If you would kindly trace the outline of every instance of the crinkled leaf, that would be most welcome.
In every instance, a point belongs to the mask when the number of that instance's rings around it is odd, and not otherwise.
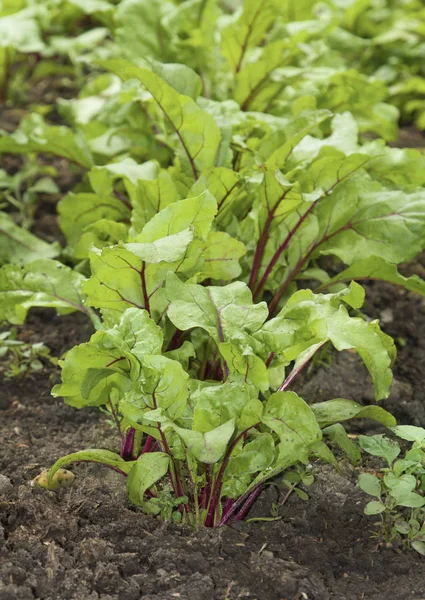
[[[132,387],[132,383],[140,378],[141,370],[141,364],[147,356],[156,353],[160,353],[163,339],[161,330],[150,318],[146,311],[130,308],[124,312],[118,324],[111,329],[99,331],[92,336],[90,341],[76,346],[67,353],[62,369],[62,384],[55,386],[52,392],[54,396],[63,396],[67,403],[79,408],[88,405],[100,406],[109,402],[112,390],[117,390],[122,394],[129,391]]]
[[[201,388],[191,395],[191,402],[195,406],[193,414],[193,429],[202,432],[207,432],[219,426],[233,418],[239,418],[250,398],[250,392],[249,387],[245,384],[229,381],[217,386],[209,386]]]
[[[182,159],[186,161],[193,176],[197,179],[200,171],[215,165],[218,150],[220,142],[220,131],[212,116],[198,106],[190,97],[180,94],[171,87],[162,79],[148,70],[135,66],[128,62],[116,60],[106,62],[104,66],[115,73],[123,80],[138,79],[152,95],[178,139],[177,150]]]
[[[395,356],[395,348],[391,338],[382,332],[376,322],[367,322],[360,318],[351,318],[343,304],[344,295],[315,295],[309,290],[300,290],[293,295],[277,317],[267,322],[256,335],[273,352],[280,353],[289,360],[295,360],[301,352],[310,346],[324,340],[329,340],[338,350],[353,349],[360,355],[371,375],[374,385],[377,399],[388,397],[392,376],[390,368]],[[353,282],[350,290],[356,290],[359,286]]]
[[[202,255],[204,263],[202,271],[198,277],[199,280],[210,278],[217,280],[222,280],[226,281],[234,279],[240,275],[242,270],[239,261],[246,253],[246,249],[245,245],[225,232],[210,232],[207,239]]]

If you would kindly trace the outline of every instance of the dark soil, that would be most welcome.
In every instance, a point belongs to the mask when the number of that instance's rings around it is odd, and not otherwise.
[[[355,485],[358,472],[346,464],[341,477],[329,467],[317,466],[314,483],[308,490],[311,499],[306,503],[293,494],[279,510],[280,520],[243,523],[217,530],[203,529],[195,532],[187,527],[165,523],[144,515],[127,501],[124,480],[116,473],[94,465],[75,465],[75,486],[52,493],[29,485],[33,478],[60,456],[83,448],[100,447],[118,450],[118,440],[101,412],[89,409],[75,410],[50,396],[50,390],[59,375],[48,363],[42,373],[2,382],[0,407],[0,600],[151,600],[240,600],[344,600],[425,599],[424,558],[379,544],[370,535],[374,519],[363,515],[366,497]],[[391,396],[382,405],[392,411],[401,423],[425,424],[425,299],[388,285],[373,283],[368,285],[367,314],[380,319],[384,329],[397,340],[399,350]],[[332,364],[304,374],[296,389],[311,402],[337,397],[348,397],[368,405],[374,402],[368,375],[355,354],[334,354]],[[57,357],[75,344],[88,339],[92,328],[82,315],[57,316],[50,310],[32,311],[25,326],[18,328],[21,339],[31,342],[42,340]],[[270,517],[272,505],[281,502],[284,491],[277,485],[266,488],[249,516]],[[57,239],[54,207],[45,203],[38,216],[36,230],[46,239]],[[419,260],[406,270],[423,275],[425,268]],[[370,430],[370,424],[361,423],[361,431]]]

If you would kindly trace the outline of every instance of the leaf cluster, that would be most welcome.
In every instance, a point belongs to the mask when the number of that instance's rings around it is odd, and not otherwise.
[[[411,447],[400,456],[402,450],[400,442],[382,435],[370,436],[360,436],[359,442],[362,449],[370,455],[384,459],[387,466],[381,469],[379,474],[363,473],[359,476],[357,485],[366,493],[376,499],[367,504],[365,508],[365,515],[380,515],[380,521],[375,523],[376,529],[375,535],[388,543],[392,543],[397,540],[409,548],[411,547],[421,554],[425,555],[425,500],[424,494],[425,486],[425,430],[419,427],[411,426],[398,426],[391,428],[396,436],[411,443]]]

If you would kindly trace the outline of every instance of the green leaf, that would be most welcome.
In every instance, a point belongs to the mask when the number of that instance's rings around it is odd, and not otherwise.
[[[234,100],[240,104],[242,110],[263,110],[275,92],[275,89],[271,82],[274,70],[286,63],[294,56],[296,52],[295,45],[285,39],[272,42],[261,48],[261,53],[256,60],[251,60],[236,73],[233,94]]]
[[[202,255],[204,262],[202,272],[196,277],[200,281],[209,278],[217,280],[229,280],[234,279],[240,275],[242,270],[239,260],[246,254],[246,249],[245,245],[225,232],[210,232],[207,239]]]
[[[255,336],[259,339],[275,354],[281,354],[288,362],[297,358],[302,351],[313,345],[327,340],[331,341],[337,350],[354,349],[361,357],[371,375],[375,389],[376,399],[388,397],[392,376],[390,368],[395,356],[395,347],[391,338],[382,332],[376,322],[367,322],[360,318],[351,318],[343,304],[344,295],[316,295],[309,290],[301,290],[292,295],[277,317],[267,322]],[[347,294],[348,303],[352,304],[358,285],[353,283]],[[359,306],[356,298],[355,304]]]
[[[56,461],[49,471],[48,478],[49,483],[52,479],[57,471],[67,465],[74,462],[94,462],[118,469],[127,475],[131,471],[135,461],[125,461],[116,453],[107,450],[97,449],[90,449],[76,452],[63,457]]]
[[[391,495],[396,501],[398,506],[404,506],[412,508],[419,508],[425,505],[425,498],[414,491],[415,490],[417,481],[415,476],[410,474],[405,474],[398,476],[390,472],[384,475],[384,482],[389,490]]]
[[[273,22],[276,15],[273,0],[266,0],[263,3],[259,4],[253,0],[246,0],[243,4],[243,8],[236,20],[228,25],[222,32],[222,54],[229,62],[233,73],[239,73],[246,55],[247,51],[259,44],[270,26]]]
[[[162,17],[174,8],[174,3],[162,0],[123,0],[117,7],[115,14],[115,19],[118,27],[116,33],[117,42],[129,57],[135,59],[146,56],[161,60],[167,58],[169,45],[168,33],[161,23]]]
[[[81,290],[85,278],[81,274],[58,262],[46,259],[39,259],[23,267],[12,265],[6,265],[0,269],[0,321],[5,320],[15,324],[20,324],[24,322],[29,309],[33,307],[49,307],[56,308],[59,313],[68,313],[78,310],[88,314],[84,301],[84,296]]]
[[[207,190],[198,196],[189,198],[175,202],[165,208],[151,219],[144,227],[141,233],[133,239],[137,242],[153,242],[161,238],[164,238],[172,234],[184,231],[188,228],[192,228],[198,238],[202,239],[206,238],[210,230],[212,222],[217,210],[216,201]]]
[[[196,353],[193,345],[191,342],[185,341],[178,349],[165,352],[164,356],[173,360],[180,362],[185,370],[188,371],[189,358],[196,358]]]
[[[223,455],[232,436],[235,429],[235,419],[231,419],[225,423],[205,433],[184,429],[174,425],[173,428],[181,438],[188,449],[198,461],[202,463],[211,464],[217,463]]]
[[[193,69],[186,65],[177,63],[170,64],[166,64],[152,60],[149,65],[153,72],[160,77],[176,91],[195,100],[201,95],[203,86],[201,78]]]
[[[339,398],[314,404],[311,407],[318,422],[321,427],[325,427],[332,424],[354,418],[370,418],[379,422],[389,427],[393,426],[396,421],[391,414],[380,407],[376,406],[368,406],[364,407],[354,401]]]
[[[248,386],[245,384],[228,381],[218,386],[207,386],[201,388],[191,395],[191,402],[195,407],[193,413],[193,426],[194,431],[207,432],[234,418],[239,418],[247,404],[251,394]]]
[[[131,191],[137,184],[154,180],[158,177],[159,167],[158,163],[153,160],[139,164],[134,160],[130,158],[125,158],[121,160],[101,166],[96,166],[92,168],[88,175],[92,187],[95,192],[100,195],[105,195],[113,193],[113,185],[116,180],[123,180],[132,197]]]
[[[76,6],[82,11],[86,14],[93,14],[99,12],[107,12],[113,10],[113,5],[108,2],[108,0],[68,0],[71,4]]]
[[[100,219],[94,223],[89,224],[85,227],[83,232],[73,247],[72,253],[76,260],[82,260],[86,259],[90,256],[90,252],[95,249],[101,249],[118,243],[128,238],[128,228],[127,224],[105,219]]]
[[[398,191],[379,189],[363,180],[356,179],[355,181],[348,181],[336,187],[332,194],[318,203],[316,212],[321,231],[318,235],[311,255],[331,254],[339,258],[349,266],[374,255],[391,263],[397,264],[411,259],[422,249],[425,226],[425,212],[423,208],[424,199],[420,191],[402,194]],[[332,207],[338,204],[338,211],[344,211],[344,223],[332,213]]]
[[[289,459],[293,462],[299,461],[307,464],[311,446],[319,441],[322,436],[320,428],[310,407],[294,392],[276,392],[270,396],[266,404],[264,413],[261,420],[264,424],[277,433],[280,439],[279,450],[279,454],[287,460]]]
[[[422,444],[425,439],[425,429],[421,427],[412,426],[408,425],[393,427],[392,430],[397,436],[408,441],[415,442]]]
[[[139,181],[131,192],[133,209],[131,215],[132,233],[135,237],[140,233],[145,225],[158,213],[171,204],[181,199],[175,183],[168,172],[161,171],[156,179],[151,180]],[[200,194],[206,189],[204,188],[198,193]]]
[[[145,69],[137,67],[126,61],[115,60],[106,62],[103,66],[115,73],[124,81],[131,79],[138,79],[152,95],[158,106],[163,113],[172,130],[178,139],[177,153],[188,164],[188,168],[196,180],[199,175],[200,171],[215,165],[216,159],[221,137],[219,129],[212,116],[198,106],[190,97],[180,94],[172,88],[163,80],[153,73]]]
[[[63,157],[87,169],[91,167],[93,161],[83,137],[79,133],[75,134],[71,129],[64,126],[55,126],[46,124],[40,115],[33,113],[23,118],[19,127],[14,133],[10,134],[3,132],[0,138],[0,153],[8,152],[24,154],[34,152],[40,152],[52,154]]]
[[[238,477],[258,472],[270,466],[274,460],[275,452],[275,445],[273,437],[270,433],[260,433],[251,441],[247,442],[240,452],[230,458],[225,474],[226,478]]]
[[[62,384],[55,386],[52,391],[53,396],[63,396],[66,402],[78,408],[89,405],[96,406],[110,403],[112,397],[116,398],[116,393],[122,395],[132,389],[133,383],[139,380],[141,375],[141,365],[154,353],[160,353],[162,344],[162,333],[160,329],[150,318],[146,311],[130,308],[122,314],[119,323],[110,329],[96,332],[88,342],[76,346],[68,352],[62,366]],[[160,356],[164,361],[169,360]]]
[[[325,442],[321,441],[316,443],[312,446],[310,451],[312,455],[317,457],[331,465],[339,472],[340,472],[339,462],[333,453],[330,449]],[[302,483],[305,483],[304,479]]]
[[[400,533],[404,535],[408,535],[411,530],[410,526],[407,522],[403,521],[399,521],[395,522],[394,526],[398,533]]]
[[[270,388],[270,383],[266,366],[263,360],[254,354],[254,350],[249,345],[249,337],[242,335],[238,339],[234,335],[234,343],[230,342],[225,342],[218,345],[219,351],[231,373],[238,373],[243,376],[245,381],[253,385],[261,391],[265,392]]]
[[[196,327],[204,329],[217,343],[225,341],[233,329],[241,329],[249,333],[257,330],[267,317],[267,307],[264,302],[253,306],[251,293],[247,285],[241,282],[237,282],[221,287],[193,285],[182,283],[176,275],[168,274],[166,292],[170,302],[167,314],[174,325],[179,329],[183,331]]]
[[[217,221],[221,222],[224,215],[228,213],[231,208],[240,194],[241,188],[243,184],[243,180],[240,174],[230,169],[223,167],[216,167],[205,171],[201,174],[198,180],[192,185],[191,193],[196,195],[201,193],[206,189],[213,195],[217,202],[218,210]]]
[[[417,275],[413,275],[407,278],[401,275],[398,271],[396,265],[376,256],[370,256],[370,257],[355,263],[327,281],[324,287],[328,288],[335,283],[344,282],[354,280],[379,280],[388,282],[403,287],[408,290],[425,295],[425,282]]]
[[[129,251],[143,261],[152,264],[158,263],[162,261],[172,263],[181,260],[185,256],[187,249],[193,238],[193,232],[190,228],[154,241],[150,243],[130,243],[122,245]]]
[[[348,457],[353,466],[359,464],[361,460],[361,454],[359,449],[355,443],[348,437],[344,427],[339,423],[326,427],[323,431],[323,436],[330,440],[342,449]]]
[[[386,509],[385,505],[382,503],[377,501],[373,501],[368,503],[365,507],[364,512],[367,515],[375,515],[383,513]]]
[[[70,193],[63,198],[58,204],[59,224],[67,239],[68,244],[72,247],[76,245],[89,226],[95,225],[102,221],[111,221],[115,223],[121,223],[129,219],[129,210],[121,201],[114,197],[103,195],[87,193],[80,193],[78,194]],[[109,236],[106,227],[104,235],[107,240]],[[100,238],[102,229],[99,233]]]
[[[280,169],[284,166],[285,162],[299,142],[315,129],[323,122],[329,118],[332,114],[329,110],[324,109],[316,111],[305,111],[290,123],[290,124],[283,132],[279,132],[278,139],[283,143],[275,150],[271,154],[266,157],[270,142],[266,142],[260,149],[259,153],[261,159],[266,163],[268,170],[275,170]]]
[[[39,27],[34,9],[28,8],[0,18],[0,47],[5,48],[10,47],[25,53],[39,52],[44,49],[44,44],[41,38]]]
[[[128,496],[133,503],[143,508],[146,513],[158,512],[152,509],[148,502],[144,500],[144,496],[145,492],[164,476],[168,470],[170,462],[170,456],[162,452],[143,453],[133,464],[133,466],[129,473],[126,484]]]
[[[7,263],[20,264],[26,264],[35,260],[45,258],[43,259],[55,258],[60,252],[60,248],[59,243],[49,244],[22,228],[16,225],[12,219],[6,213],[0,212],[0,266]]]
[[[411,544],[414,549],[420,554],[425,556],[425,542],[417,541],[413,541]]]
[[[143,292],[141,276],[143,267],[143,261],[122,246],[105,247],[100,251],[92,251],[90,255],[91,277],[83,286],[83,290],[87,297],[88,304],[97,308],[110,309],[119,314],[128,308],[134,306],[142,309],[145,308],[145,297]]]
[[[389,439],[381,434],[382,435],[366,436],[359,436],[359,444],[362,449],[372,455],[384,458],[390,466],[400,453],[400,448],[397,442]]]
[[[162,408],[169,418],[173,420],[178,419],[183,413],[186,407],[189,394],[188,387],[188,382],[189,376],[183,369],[182,365],[176,361],[159,355],[157,356],[145,356],[143,360],[143,366],[142,375],[140,381],[142,391],[144,396],[143,403],[153,408]],[[145,398],[148,394],[150,398]]]
[[[85,286],[85,292],[91,305],[100,308],[121,311],[131,306],[153,310],[160,316],[166,308],[167,302],[162,289],[167,273],[173,271],[190,274],[196,270],[201,262],[203,239],[207,237],[216,209],[215,200],[206,192],[200,196],[179,201],[165,208],[157,214],[146,224],[141,233],[134,238],[132,243],[92,252],[90,256],[92,276]]]
[[[370,473],[363,473],[359,475],[359,476],[357,485],[366,493],[379,499],[381,496],[382,492],[380,480],[374,475]]]

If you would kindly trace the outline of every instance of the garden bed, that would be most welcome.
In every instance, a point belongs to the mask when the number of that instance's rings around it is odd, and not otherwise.
[[[0,600],[52,599],[135,600],[139,598],[216,600],[246,598],[262,600],[291,599],[417,599],[425,595],[423,560],[414,552],[407,554],[395,548],[385,548],[370,537],[373,518],[362,515],[366,497],[355,485],[356,472],[346,464],[341,477],[329,467],[318,467],[315,483],[309,488],[310,500],[306,502],[293,495],[279,509],[280,521],[243,523],[215,530],[203,529],[196,532],[181,526],[161,523],[159,519],[146,516],[128,502],[120,475],[96,466],[79,465],[74,468],[77,478],[72,488],[54,493],[30,487],[30,481],[44,468],[64,454],[88,447],[116,448],[110,426],[98,411],[87,409],[77,411],[50,397],[50,388],[59,375],[47,367],[43,373],[2,383],[1,417],[2,461],[1,499],[2,547]],[[383,404],[405,423],[424,423],[425,353],[425,303],[420,297],[380,283],[368,286],[369,314],[384,317],[386,331],[396,338],[404,338],[406,345],[399,349],[392,395]],[[314,401],[343,395],[369,404],[373,395],[365,369],[356,356],[346,353],[336,356],[329,368],[321,368],[302,382],[302,396]],[[27,341],[43,340],[56,356],[88,337],[91,328],[82,316],[56,317],[54,311],[33,311],[20,336]],[[281,502],[286,490],[275,485],[267,487],[249,516],[270,517],[272,505]]]
[[[379,319],[382,329],[395,339],[398,354],[390,396],[379,405],[391,412],[400,423],[423,427],[425,423],[425,288],[416,296],[402,288],[380,282],[364,282],[376,270],[414,257],[413,248],[424,250],[423,237],[415,228],[415,190],[425,186],[423,157],[418,153],[390,153],[371,140],[381,137],[394,140],[397,131],[397,113],[387,100],[402,107],[401,116],[407,123],[421,123],[424,115],[421,102],[409,113],[403,94],[414,92],[393,86],[390,99],[383,91],[384,81],[369,79],[369,66],[363,62],[367,53],[356,49],[359,74],[353,78],[352,59],[345,57],[347,72],[340,77],[340,60],[333,49],[329,59],[335,59],[335,72],[327,84],[320,74],[326,63],[320,58],[321,50],[310,66],[309,53],[294,45],[288,58],[288,66],[306,67],[308,73],[312,65],[317,81],[304,88],[302,76],[298,83],[290,78],[294,87],[285,85],[269,98],[261,94],[279,83],[278,72],[267,70],[268,53],[284,41],[279,29],[267,40],[263,33],[273,30],[275,19],[265,10],[265,29],[252,37],[251,23],[246,30],[237,64],[233,64],[232,44],[239,39],[238,28],[220,26],[223,43],[213,51],[223,54],[224,79],[220,72],[215,73],[211,39],[201,53],[189,44],[193,32],[197,32],[193,40],[210,28],[209,3],[202,2],[196,27],[172,18],[168,26],[158,3],[158,41],[163,27],[171,32],[170,47],[161,43],[156,56],[156,64],[184,61],[186,55],[195,72],[181,63],[174,75],[166,63],[162,76],[129,62],[126,68],[112,60],[105,73],[98,73],[97,45],[106,40],[104,48],[106,58],[116,35],[120,45],[110,54],[138,60],[140,54],[146,54],[131,46],[133,37],[132,2],[124,2],[115,21],[107,8],[105,19],[88,14],[72,23],[72,13],[78,15],[77,8],[69,9],[72,28],[64,22],[65,40],[96,25],[106,25],[97,42],[80,41],[69,56],[51,54],[67,71],[39,77],[36,68],[43,55],[34,49],[28,51],[28,71],[19,71],[20,66],[26,67],[23,59],[8,72],[8,55],[5,49],[4,108],[0,108],[0,137],[3,141],[2,166],[9,176],[24,172],[27,165],[40,167],[22,183],[19,192],[29,189],[46,172],[55,185],[36,192],[33,201],[5,204],[6,221],[12,216],[13,226],[21,225],[49,244],[59,242],[63,250],[59,256],[61,263],[50,262],[56,276],[63,267],[71,277],[90,276],[90,267],[88,262],[89,241],[76,252],[76,245],[98,221],[105,220],[98,239],[94,233],[95,247],[109,246],[116,251],[117,245],[130,241],[134,245],[133,233],[129,238],[128,224],[143,232],[159,213],[165,213],[168,207],[162,200],[171,188],[171,206],[199,198],[196,209],[199,213],[216,200],[203,180],[207,173],[226,173],[231,179],[228,187],[218,178],[226,193],[216,203],[225,224],[213,229],[211,216],[208,232],[197,232],[195,214],[185,227],[175,230],[170,227],[180,212],[166,216],[162,232],[137,241],[146,247],[164,239],[168,243],[158,259],[148,253],[137,268],[124,261],[133,270],[139,272],[144,299],[137,302],[122,296],[120,289],[112,290],[128,306],[121,307],[124,315],[136,309],[149,338],[147,314],[163,327],[160,345],[139,355],[130,355],[129,365],[137,370],[128,373],[122,367],[126,381],[141,385],[143,394],[149,366],[145,367],[145,354],[174,363],[170,373],[183,372],[183,389],[191,375],[189,358],[184,371],[175,356],[173,360],[165,356],[166,350],[177,349],[187,332],[195,327],[189,320],[189,324],[171,318],[154,294],[170,286],[161,277],[149,293],[146,280],[153,276],[156,263],[173,264],[190,258],[189,249],[194,251],[192,267],[173,267],[168,301],[181,302],[186,296],[173,293],[173,285],[206,293],[200,284],[208,287],[208,296],[217,313],[217,332],[214,332],[218,353],[208,356],[211,340],[205,346],[205,358],[198,348],[191,355],[197,366],[193,381],[228,381],[230,357],[238,354],[220,355],[226,342],[234,353],[238,336],[223,335],[220,311],[228,307],[211,301],[210,289],[223,289],[225,284],[238,279],[248,292],[247,281],[257,303],[262,299],[269,302],[270,315],[277,311],[280,300],[308,266],[312,267],[300,287],[323,265],[330,275],[337,275],[335,256],[351,267],[350,244],[356,244],[358,264],[378,257],[378,268],[374,264],[354,277],[366,285],[367,305],[361,310],[368,318]],[[360,473],[373,473],[383,465],[376,460],[365,457],[360,466],[354,467],[336,450],[341,472],[317,460],[313,434],[303,457],[311,456],[314,484],[301,488],[310,498],[306,500],[288,492],[280,476],[267,481],[245,520],[229,520],[231,525],[198,529],[147,515],[137,506],[146,506],[154,512],[156,500],[166,506],[160,494],[174,499],[173,512],[176,521],[184,513],[186,500],[181,498],[191,485],[179,486],[181,475],[176,464],[184,463],[176,443],[176,456],[173,456],[164,431],[172,432],[164,419],[174,420],[175,432],[200,434],[215,432],[219,427],[208,422],[206,429],[183,430],[184,420],[176,407],[174,415],[157,406],[157,385],[150,391],[152,403],[145,402],[149,410],[164,411],[149,420],[148,414],[133,421],[132,411],[120,413],[119,401],[114,405],[112,384],[104,398],[103,407],[77,410],[51,395],[53,385],[60,383],[60,369],[48,357],[42,357],[43,369],[36,371],[30,369],[19,377],[7,378],[7,360],[0,366],[0,600],[356,600],[359,599],[423,600],[425,598],[424,557],[414,551],[406,552],[406,545],[386,544],[373,535],[375,518],[364,515],[364,508],[369,498],[356,485]],[[327,343],[293,383],[289,374],[280,386],[268,383],[282,374],[295,358],[279,363],[281,347],[258,351],[260,337],[241,372],[240,364],[232,371],[247,399],[248,384],[257,388],[256,398],[259,396],[266,407],[271,391],[295,391],[310,404],[335,398],[349,398],[363,405],[375,404],[375,397],[386,397],[389,385],[390,345],[382,337],[372,352],[380,353],[382,363],[376,357],[375,391],[369,373],[357,353],[359,337],[335,341],[332,336],[323,339],[316,349]],[[264,435],[265,427],[273,444],[271,458],[252,472],[275,473],[271,461],[285,453],[277,450],[279,441],[298,447],[294,440],[285,440],[270,424],[274,418],[285,424],[286,413],[275,415],[271,406],[266,420],[262,416],[239,429],[232,429],[221,456],[198,452],[198,457],[182,434],[187,470],[183,471],[184,483],[197,481],[193,474],[203,479],[199,487],[197,482],[188,496],[187,505],[199,521],[211,526],[227,515],[220,501],[225,498],[228,508],[233,500],[244,497],[230,488],[220,496],[223,476],[229,469],[231,456],[239,456],[257,434]],[[115,428],[111,427],[112,415],[129,440],[146,416],[143,450],[152,453],[120,452],[125,460],[163,454],[169,465],[162,474],[170,476],[171,484],[139,486],[139,495],[133,493],[133,502],[129,500],[121,474],[95,464],[77,463],[70,467],[76,476],[73,486],[52,492],[33,485],[33,480],[43,470],[52,466],[57,458],[87,448],[105,449],[119,453],[121,440]],[[98,309],[110,309],[118,301],[109,299],[109,306],[100,304],[95,291],[85,297],[77,294],[78,302],[62,298],[56,291],[54,278],[49,295],[55,299],[52,303],[43,299],[32,306],[58,306],[83,310],[66,316],[57,316],[55,309],[30,309],[25,324],[16,327],[18,339],[29,345],[41,342],[51,350],[51,356],[61,358],[64,352],[91,338],[94,325],[98,327]],[[353,204],[362,201],[363,188],[374,199],[370,183],[376,180],[376,189],[383,189],[382,203],[388,198],[396,204],[394,209],[386,209],[375,219],[384,219],[398,252],[388,257],[375,243],[388,243],[382,230],[375,240],[371,215],[353,223],[353,216],[347,216]],[[137,216],[136,204],[131,202],[131,188],[146,179],[149,185],[137,190],[146,199],[153,175],[142,174],[143,164],[158,161],[159,174],[170,186],[163,195],[160,184],[153,212]],[[94,396],[88,397],[105,374],[104,371],[123,360],[121,350],[111,362],[93,367],[85,354],[65,384],[86,370],[86,379],[80,381],[80,406],[100,404]],[[343,225],[333,223],[334,205],[330,206],[327,224],[319,218],[322,229],[317,239],[313,236],[310,246],[303,244],[304,231],[309,239],[308,223],[316,218],[314,209],[321,198],[325,204],[336,190],[335,208],[338,201],[346,204]],[[83,225],[72,221],[79,195],[87,194],[90,210],[96,208],[93,198],[104,197],[111,212],[100,213]],[[413,125],[401,128],[400,138],[389,146],[420,149],[425,148],[425,136]],[[374,325],[356,318],[361,303],[358,298],[342,306],[344,300],[332,295],[350,322],[362,325],[371,337]],[[382,425],[362,419],[348,424],[347,431],[353,440],[361,435],[388,431]],[[198,285],[192,285],[193,265],[228,260],[235,270],[206,271],[207,275],[201,271],[194,280]],[[407,277],[416,274],[425,279],[425,255],[421,255],[400,269]],[[212,236],[208,246],[209,233],[223,235],[233,242],[228,254],[214,254]],[[357,239],[347,237],[346,248],[337,245],[329,250],[328,240],[337,239],[340,233],[359,235],[369,246],[360,247]],[[248,217],[238,204],[239,184],[254,187],[247,204]],[[281,284],[278,272],[272,272],[278,258],[292,266]],[[287,159],[296,168],[290,182],[282,180]],[[250,80],[252,66],[266,70],[255,86]],[[72,190],[76,195],[61,205],[61,228],[57,216],[57,203]],[[269,204],[268,185],[281,191],[275,204]],[[311,158],[293,152],[304,137],[304,153],[310,144]],[[257,336],[261,323],[245,331],[242,320],[238,332]],[[397,229],[391,221],[394,214],[412,228]],[[143,34],[139,35],[139,23],[144,25],[145,14],[134,21],[138,42],[143,42]],[[238,197],[231,227],[225,212]],[[317,342],[315,327],[300,333],[312,342]],[[94,98],[96,111],[89,117],[81,112]],[[288,200],[296,203],[280,216],[281,204],[289,193]],[[316,277],[316,290],[328,289],[323,280],[324,271]],[[169,249],[178,240],[186,253],[176,255]],[[280,17],[282,27],[300,17],[295,14]],[[130,316],[128,322],[135,344],[129,344],[130,354],[138,343]],[[274,229],[287,226],[287,238],[279,240]],[[300,252],[296,262],[287,247],[299,244]],[[256,373],[259,361],[266,372],[266,385]],[[99,277],[99,297],[110,287]],[[300,184],[302,192],[291,200],[290,190]],[[327,347],[330,339],[335,347],[351,348],[341,353]],[[58,139],[58,157],[47,154]],[[235,305],[242,313],[247,307],[241,297]],[[8,75],[19,76],[8,92]],[[115,332],[125,329],[123,321],[114,321]],[[56,25],[44,36],[47,46],[49,35],[61,30]],[[5,262],[20,264],[13,251]],[[128,84],[134,74],[140,83],[134,89]],[[122,228],[109,237],[108,227],[119,225]],[[351,177],[358,182],[359,192],[349,187]],[[192,471],[186,453],[199,463]],[[301,426],[308,418],[305,412],[297,414]],[[371,142],[364,155],[358,153],[368,139]],[[28,84],[19,89],[19,77],[28,78]],[[363,233],[354,226],[370,221]],[[276,64],[276,70],[286,66],[283,56]],[[85,54],[85,61],[78,64],[76,54]],[[258,231],[248,222],[251,211]],[[11,322],[23,322],[18,314],[12,315]],[[175,2],[184,17],[184,2]],[[89,371],[103,370],[93,380]],[[92,263],[90,280],[98,276]],[[202,134],[202,143],[199,148],[193,143]],[[360,123],[360,145],[357,144],[357,125]],[[159,431],[158,442],[152,434],[151,428]],[[317,45],[314,33],[311,41],[315,53]],[[240,72],[250,71],[245,83]],[[71,404],[77,398],[63,394]],[[278,472],[296,463],[298,456]],[[224,6],[222,16],[229,18],[228,9]],[[411,207],[404,213],[403,199]],[[286,87],[296,96],[285,96]],[[117,168],[117,179],[108,174]],[[311,180],[302,181],[304,170]],[[414,289],[415,284],[406,282],[406,288]],[[201,94],[205,96],[197,105],[195,100]],[[411,234],[409,246],[403,236]],[[288,30],[288,41],[296,30]],[[231,107],[242,107],[232,115]],[[18,130],[18,138],[7,136]],[[132,92],[139,98],[134,106]],[[360,293],[355,283],[353,296]],[[258,358],[257,363],[250,363],[249,358]],[[313,412],[299,399],[309,414]],[[298,318],[299,324],[311,318]],[[304,443],[303,434],[294,429]],[[111,323],[102,330],[110,332]],[[13,325],[0,326],[8,331]],[[77,104],[65,102],[77,98]],[[296,208],[298,219],[290,211]],[[317,34],[327,40],[325,32]],[[277,376],[267,369],[276,369]],[[180,107],[181,115],[173,112]],[[390,46],[388,56],[394,56]],[[396,69],[391,77],[398,77]]]

